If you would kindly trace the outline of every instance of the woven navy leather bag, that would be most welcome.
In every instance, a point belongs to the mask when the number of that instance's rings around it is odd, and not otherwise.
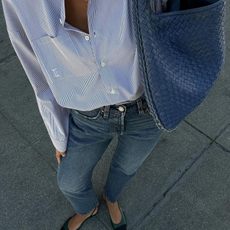
[[[226,0],[169,0],[167,8],[169,12],[161,13],[155,13],[150,9],[150,0],[133,0],[133,20],[135,33],[139,56],[139,60],[141,71],[141,75],[146,97],[151,114],[157,123],[159,128],[165,131],[169,131],[175,129],[182,120],[202,102],[219,75],[224,62],[225,52],[225,35],[224,28],[226,5]]]

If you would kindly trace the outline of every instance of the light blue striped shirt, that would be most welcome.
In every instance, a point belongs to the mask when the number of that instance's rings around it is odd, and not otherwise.
[[[61,151],[66,151],[68,136],[69,109],[90,110],[106,105],[117,104],[134,100],[141,96],[143,92],[138,61],[137,49],[133,29],[131,8],[132,0],[89,0],[88,5],[88,20],[89,34],[81,31],[65,22],[65,4],[64,0],[38,0],[34,1],[28,0],[2,0],[3,7],[8,31],[14,48],[33,87],[38,104],[39,110],[41,114],[55,148]]]

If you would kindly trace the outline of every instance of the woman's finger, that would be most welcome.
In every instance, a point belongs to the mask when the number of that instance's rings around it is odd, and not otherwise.
[[[65,157],[66,155],[66,153],[65,152],[61,152],[56,149],[56,157],[59,164],[61,163],[61,157]]]
[[[56,155],[57,160],[60,165],[61,162],[61,155],[58,156]]]

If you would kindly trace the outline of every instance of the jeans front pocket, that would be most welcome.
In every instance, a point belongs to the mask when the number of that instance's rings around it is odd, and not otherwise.
[[[101,116],[101,110],[99,109],[93,109],[95,110],[87,111],[82,111],[76,110],[72,110],[73,114],[74,117],[79,116],[88,120],[98,120]]]

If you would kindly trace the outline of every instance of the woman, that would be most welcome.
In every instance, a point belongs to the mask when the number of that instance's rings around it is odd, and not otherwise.
[[[109,209],[113,229],[126,229],[126,221],[124,213],[119,207],[117,200],[123,189],[135,174],[138,168],[153,149],[162,133],[157,127],[152,117],[149,113],[141,80],[136,46],[131,15],[131,1],[98,1],[72,0],[58,1],[54,0],[44,1],[16,1],[12,2],[3,0],[3,7],[10,39],[19,58],[34,89],[40,111],[52,141],[56,149],[56,155],[58,163],[58,184],[61,190],[73,206],[76,214],[65,222],[62,229],[74,230],[79,229],[84,220],[97,213],[99,204],[91,182],[92,173],[94,168],[114,136],[118,136],[118,145],[111,164],[103,196]]]
[[[162,6],[159,1],[133,0],[104,1],[100,0],[40,0],[36,1],[2,0],[7,27],[12,44],[34,89],[40,112],[56,150],[58,165],[58,184],[62,192],[72,204],[76,214],[65,222],[62,229],[67,230],[78,230],[84,221],[97,213],[99,204],[91,181],[93,170],[114,136],[118,136],[118,145],[111,164],[103,194],[104,199],[108,207],[113,229],[122,230],[126,229],[126,218],[117,201],[124,188],[135,175],[137,170],[152,150],[162,135],[162,130],[172,130],[204,99],[220,72],[224,58],[224,25],[225,0],[211,0],[189,1],[185,4],[177,0],[162,1]],[[173,11],[166,15],[153,13],[154,11],[161,12],[162,10]],[[190,8],[203,7],[202,9],[188,10],[185,14],[178,11]]]

